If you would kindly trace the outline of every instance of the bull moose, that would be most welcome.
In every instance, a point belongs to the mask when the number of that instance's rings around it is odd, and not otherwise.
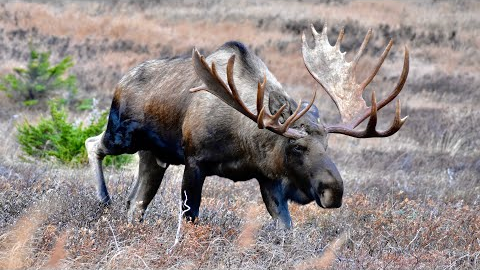
[[[207,57],[202,56],[195,48],[191,56],[147,61],[130,70],[119,82],[115,90],[106,130],[102,134],[85,140],[90,163],[96,175],[98,197],[107,205],[110,201],[102,170],[102,160],[107,155],[114,155],[139,153],[139,169],[138,176],[127,202],[129,219],[142,220],[146,209],[158,190],[168,165],[185,164],[181,190],[182,201],[188,200],[185,215],[186,219],[195,220],[198,216],[204,177],[215,175],[237,181],[243,181],[255,178],[259,184],[262,198],[270,215],[287,227],[291,227],[292,223],[288,208],[288,200],[304,205],[313,201],[323,208],[337,208],[342,205],[343,181],[334,163],[327,154],[328,133],[342,134],[358,138],[385,137],[395,134],[402,126],[407,117],[400,119],[400,104],[397,100],[394,122],[387,131],[376,131],[377,111],[392,101],[401,91],[407,78],[409,67],[409,52],[405,46],[403,70],[392,93],[377,104],[374,91],[369,108],[362,96],[363,91],[376,75],[393,44],[391,39],[370,75],[359,85],[355,78],[355,68],[373,32],[370,28],[358,52],[350,63],[345,60],[345,52],[340,52],[340,44],[344,35],[343,29],[333,47],[328,41],[326,24],[320,35],[311,24],[313,44],[309,45],[303,32],[302,39],[302,50],[305,66],[316,81],[324,88],[335,103],[340,113],[342,123],[331,125],[322,124],[315,102],[315,89],[310,102],[295,102],[260,59],[239,42],[227,42]],[[354,129],[369,117],[365,130]],[[268,94],[268,102],[263,98]]]

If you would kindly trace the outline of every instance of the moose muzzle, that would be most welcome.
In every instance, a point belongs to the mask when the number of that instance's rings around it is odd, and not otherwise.
[[[313,195],[317,204],[323,208],[337,208],[341,207],[342,203],[343,193],[343,181],[336,167],[332,161],[328,158],[323,160],[323,167],[322,171],[317,174],[316,181],[317,181],[316,185],[313,185],[315,188]]]

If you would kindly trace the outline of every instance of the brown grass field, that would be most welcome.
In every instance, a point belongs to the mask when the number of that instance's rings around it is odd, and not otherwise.
[[[369,87],[381,96],[392,90],[401,71],[403,47],[408,46],[411,53],[410,74],[401,96],[403,115],[410,115],[404,127],[391,138],[357,139],[334,135],[329,136],[329,151],[344,179],[345,189],[344,204],[340,209],[324,210],[312,203],[306,206],[290,205],[294,229],[287,231],[276,229],[262,202],[256,181],[236,183],[216,177],[208,178],[204,187],[199,223],[194,224],[182,223],[180,242],[172,249],[177,229],[182,167],[171,167],[142,224],[132,225],[127,224],[125,205],[130,187],[135,178],[136,164],[120,169],[106,169],[106,177],[114,202],[108,209],[102,209],[96,199],[89,170],[86,165],[72,168],[50,161],[25,161],[16,138],[16,124],[26,119],[33,121],[46,112],[39,109],[26,109],[12,102],[0,91],[0,269],[153,269],[157,268],[186,269],[232,268],[237,269],[480,269],[480,3],[476,1],[315,1],[311,0],[295,1],[217,1],[133,1],[80,1],[71,3],[58,1],[4,2],[0,4],[0,76],[9,73],[13,67],[24,66],[28,58],[30,43],[39,49],[51,51],[54,61],[71,54],[75,62],[71,72],[78,77],[79,97],[96,97],[100,111],[108,109],[115,84],[127,70],[148,59],[191,53],[194,45],[207,54],[228,40],[242,40],[262,58],[288,91],[295,97],[307,96],[313,87],[318,89],[317,105],[328,123],[339,119],[334,105],[311,77],[302,63],[300,34],[312,22],[319,28],[328,21],[330,41],[334,42],[341,27],[346,26],[343,47],[351,58],[369,28],[373,29],[374,35],[358,68],[358,79],[364,78],[390,38],[394,38],[394,46],[379,74]],[[380,113],[380,120],[386,128],[393,114],[393,105]],[[90,115],[77,113],[74,119],[87,119]]]

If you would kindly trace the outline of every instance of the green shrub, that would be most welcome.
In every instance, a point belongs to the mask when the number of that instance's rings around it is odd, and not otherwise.
[[[77,110],[79,111],[83,111],[92,110],[94,107],[94,99],[92,98],[87,98],[89,99],[84,99],[79,101],[79,103],[76,107]]]
[[[76,77],[72,75],[67,76],[66,73],[69,68],[73,66],[73,62],[70,57],[66,57],[55,65],[51,65],[49,60],[50,56],[50,52],[39,52],[31,47],[30,58],[26,68],[14,68],[14,73],[4,76],[0,81],[0,90],[5,91],[9,97],[28,106],[34,105],[47,97],[51,97],[48,93],[58,90],[65,90],[67,95],[66,100],[70,102],[76,92]]]
[[[88,158],[84,143],[87,138],[100,134],[103,130],[107,122],[106,112],[96,119],[92,119],[91,123],[88,126],[83,123],[76,124],[68,122],[68,115],[66,110],[57,102],[50,104],[50,118],[42,118],[36,126],[31,124],[27,121],[18,126],[18,133],[17,137],[23,151],[30,156],[43,159],[54,158],[62,163],[71,165],[78,164],[84,164],[88,162]],[[119,167],[132,161],[132,155],[122,155],[118,156],[107,156],[105,159],[105,165],[112,165]]]

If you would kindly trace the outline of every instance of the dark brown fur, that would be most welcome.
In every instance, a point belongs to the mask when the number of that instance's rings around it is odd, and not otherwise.
[[[191,208],[185,215],[194,220],[198,215],[203,183],[206,176],[216,175],[238,181],[244,181],[254,178],[259,181],[262,196],[269,212],[275,218],[279,218],[285,226],[290,227],[291,221],[287,203],[288,199],[304,205],[314,200],[322,207],[340,207],[343,191],[342,180],[335,166],[326,154],[326,134],[315,107],[293,125],[305,130],[309,136],[296,140],[288,139],[265,129],[258,129],[255,123],[207,92],[190,93],[188,89],[202,85],[204,78],[199,78],[194,69],[191,58],[177,58],[173,59],[147,61],[133,69],[120,81],[115,91],[106,131],[99,136],[90,138],[86,142],[90,160],[97,175],[99,196],[105,204],[110,201],[101,169],[101,161],[104,156],[140,152],[139,177],[128,200],[130,219],[142,219],[145,210],[159,187],[166,168],[171,164],[185,164],[182,186],[182,197]],[[252,107],[255,103],[257,82],[267,73],[266,95],[270,95],[267,104],[272,113],[287,101],[289,106],[284,119],[298,106],[282,88],[260,59],[248,51],[241,43],[231,42],[221,47],[206,60],[216,62],[219,73],[224,77],[226,61],[233,53],[238,57],[234,71],[235,80],[243,100]]]

